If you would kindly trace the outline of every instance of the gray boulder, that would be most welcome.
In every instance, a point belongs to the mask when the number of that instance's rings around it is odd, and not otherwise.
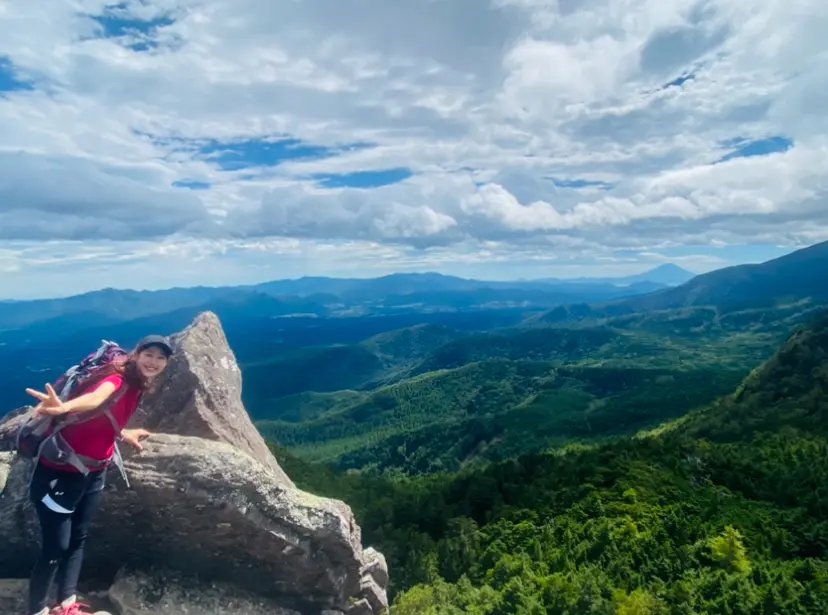
[[[13,452],[3,451],[0,454],[0,494],[4,491],[5,487],[11,468],[11,466],[14,456]]]
[[[168,613],[174,613],[182,615],[299,615],[298,612],[284,608],[278,604],[232,586],[221,584],[193,585],[190,579],[182,578],[178,574],[162,569],[151,574],[139,573],[120,573],[108,593],[108,597],[118,615],[164,615]]]
[[[27,612],[26,598],[27,584],[24,580],[16,579],[0,579],[0,612],[14,614]]]
[[[377,551],[372,546],[363,551],[363,567],[362,572],[363,576],[370,575],[381,588],[387,588],[389,581],[389,574],[386,560],[383,554]]]

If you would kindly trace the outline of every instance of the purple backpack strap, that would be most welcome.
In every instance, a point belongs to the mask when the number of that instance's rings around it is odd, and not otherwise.
[[[121,429],[113,415],[111,409],[119,402],[126,392],[128,385],[124,382],[120,389],[113,394],[96,409],[85,412],[70,413],[56,424],[55,434],[67,426],[83,424],[102,415],[106,416],[110,422],[116,435],[120,434]]]

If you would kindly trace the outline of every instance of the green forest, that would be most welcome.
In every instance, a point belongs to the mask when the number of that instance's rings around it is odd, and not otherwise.
[[[555,355],[522,355],[497,339],[499,359],[462,346],[453,354],[428,352],[428,362],[442,356],[443,366],[367,391],[308,394],[288,405],[285,416],[262,425],[281,464],[301,488],[348,502],[363,529],[363,540],[384,552],[391,572],[392,615],[700,615],[828,614],[828,313],[795,330],[774,354],[770,348],[773,336],[684,345],[687,362],[644,365],[635,359],[610,361],[600,350],[618,344],[613,335],[580,337],[570,363]]]

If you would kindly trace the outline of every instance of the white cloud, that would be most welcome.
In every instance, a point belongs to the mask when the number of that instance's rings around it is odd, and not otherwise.
[[[245,259],[294,244],[309,272],[337,268],[318,247],[358,242],[381,259],[394,254],[425,254],[421,266],[441,266],[473,256],[497,269],[499,260],[488,247],[494,241],[499,255],[556,251],[596,259],[639,249],[640,254],[698,248],[709,255],[727,245],[777,243],[793,246],[828,237],[825,167],[828,157],[828,5],[817,0],[768,0],[759,4],[728,0],[426,0],[375,4],[322,0],[275,3],[264,0],[0,1],[0,53],[34,89],[0,92],[0,276],[24,270],[32,281],[53,264],[20,255],[13,242],[82,240],[107,244],[107,270],[127,272],[135,245],[190,246],[174,256],[184,263],[227,258],[215,283],[246,275]],[[326,154],[231,170],[199,146],[283,136],[330,151]],[[411,178],[382,188],[324,188],[313,177],[410,168]],[[787,152],[718,162],[738,139],[752,141],[775,136],[792,140]],[[132,32],[115,20],[155,20]],[[95,17],[106,13],[118,36],[110,36]],[[205,191],[175,187],[180,182],[206,182]],[[186,267],[167,278],[187,284]],[[69,255],[88,254],[77,244],[65,244]],[[236,246],[233,259],[216,246]],[[91,261],[78,260],[79,276]],[[451,257],[435,262],[435,250]]]

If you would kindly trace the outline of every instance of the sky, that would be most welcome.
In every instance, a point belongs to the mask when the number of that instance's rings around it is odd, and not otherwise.
[[[432,271],[488,279],[627,275],[670,261],[698,273],[743,262],[760,262],[828,238],[828,3],[821,0],[362,0],[0,0],[0,299],[60,296],[105,287],[134,288],[240,284],[306,275],[371,276],[400,271]]]

